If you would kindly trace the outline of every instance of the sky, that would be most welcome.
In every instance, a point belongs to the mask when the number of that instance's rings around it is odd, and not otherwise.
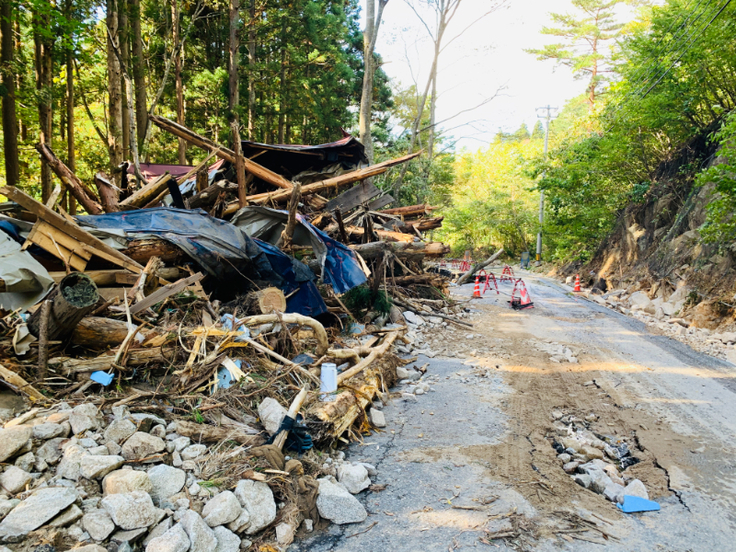
[[[536,108],[548,105],[562,109],[565,101],[585,92],[586,82],[574,79],[567,67],[555,67],[554,61],[538,61],[534,55],[524,52],[524,48],[537,48],[554,41],[554,37],[540,34],[542,27],[551,23],[549,12],[571,12],[571,0],[508,0],[504,6],[467,28],[493,5],[492,0],[463,0],[446,34],[447,39],[460,35],[441,55],[439,68],[437,120],[451,119],[442,124],[447,134],[457,138],[456,148],[473,151],[489,143],[498,130],[514,131],[524,122],[532,129],[537,120]],[[405,0],[389,0],[379,32],[376,50],[383,58],[385,72],[395,81],[407,86],[417,82],[423,90],[431,64],[432,48],[426,30]],[[498,96],[481,107],[459,115],[460,111],[477,106],[498,91]]]

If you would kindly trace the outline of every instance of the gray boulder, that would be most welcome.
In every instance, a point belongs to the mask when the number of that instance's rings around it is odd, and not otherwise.
[[[275,434],[288,411],[275,399],[268,397],[262,401],[258,407],[258,415],[260,420],[267,432],[271,435]]]
[[[234,493],[241,505],[249,513],[249,520],[247,528],[245,530],[248,535],[254,534],[270,524],[275,520],[277,511],[275,502],[272,491],[266,483],[249,480],[241,480],[236,487]]]
[[[115,525],[106,510],[98,509],[85,513],[82,519],[82,525],[85,531],[90,535],[92,539],[99,542],[104,540],[115,530]]]
[[[223,491],[214,497],[206,503],[202,511],[202,516],[204,520],[210,527],[214,527],[226,524],[234,521],[240,516],[242,509],[241,505],[235,494],[230,491]]]
[[[124,461],[124,457],[113,455],[96,455],[88,454],[87,456],[83,456],[80,461],[80,474],[87,479],[92,480],[101,478],[123,465]]]
[[[17,426],[6,429],[0,429],[0,462],[4,462],[13,456],[19,451],[25,447],[32,435],[33,429],[28,426]]]
[[[70,427],[69,424],[43,423],[33,426],[33,438],[41,440],[46,440],[59,437],[67,437],[70,431]]]
[[[105,431],[104,436],[107,441],[111,441],[119,444],[123,442],[135,433],[137,429],[136,425],[132,421],[125,419],[117,419],[112,421]]]
[[[187,510],[181,515],[180,523],[189,538],[191,543],[190,552],[213,552],[217,546],[217,539],[213,531],[205,522],[199,514],[192,510]]]
[[[322,478],[318,480],[319,486],[319,492],[317,500],[317,506],[321,516],[339,525],[353,523],[358,523],[364,521],[367,516],[367,512],[361,503],[341,485],[334,483],[327,478]]]
[[[74,481],[78,480],[81,474],[81,458],[88,455],[87,450],[79,445],[73,444],[66,447],[61,460],[57,469],[57,475],[66,479]]]
[[[11,494],[15,494],[23,490],[32,479],[31,474],[15,466],[9,466],[6,470],[0,477],[0,484],[5,490]]]
[[[35,456],[37,460],[42,460],[51,465],[56,464],[61,459],[63,452],[60,445],[66,440],[63,438],[55,438],[47,441],[35,451]],[[0,431],[0,437],[3,435]],[[1,437],[0,441],[2,441]]]
[[[101,500],[101,504],[105,510],[109,513],[112,519],[117,526],[125,530],[131,530],[150,526],[159,522],[164,517],[164,512],[155,507],[148,493],[141,491],[134,491],[127,493],[111,494],[105,497]]]
[[[24,536],[30,532],[42,526],[76,501],[79,497],[75,489],[66,487],[45,487],[36,491],[12,510],[0,523],[0,538],[11,539]]]
[[[157,503],[177,493],[183,488],[186,481],[186,474],[183,470],[172,467],[165,464],[159,464],[148,470],[148,476],[152,485],[150,493],[155,503]]]
[[[191,543],[189,537],[181,524],[176,524],[159,537],[153,538],[147,543],[146,552],[187,552],[190,548]]]
[[[96,406],[92,404],[81,404],[73,409],[69,417],[69,422],[74,435],[99,427],[100,423],[98,411]]]
[[[213,529],[213,531],[217,540],[217,546],[214,552],[238,552],[241,544],[241,539],[233,532],[222,526],[218,526]]]
[[[352,494],[356,494],[369,487],[371,483],[367,470],[364,466],[360,465],[342,464],[337,468],[337,480]]]
[[[165,450],[165,442],[159,438],[143,432],[136,432],[126,440],[122,447],[122,456],[127,460],[134,460],[146,458]]]
[[[121,469],[112,472],[105,476],[102,483],[103,495],[125,493],[135,491],[143,491],[147,493],[151,492],[153,488],[152,483],[147,473],[141,471]]]
[[[625,495],[638,497],[643,498],[647,500],[649,499],[648,492],[644,484],[638,479],[633,479],[624,489],[623,494]]]

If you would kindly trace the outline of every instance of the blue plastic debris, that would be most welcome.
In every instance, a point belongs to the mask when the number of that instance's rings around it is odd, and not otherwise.
[[[223,322],[223,326],[226,330],[231,331],[235,331],[242,332],[242,335],[238,336],[233,339],[236,341],[245,341],[245,339],[251,337],[250,331],[242,324],[240,320],[235,318],[232,314],[226,314],[221,317],[221,322]]]
[[[90,378],[91,380],[104,386],[108,386],[112,382],[114,378],[114,374],[103,371],[96,371],[90,374]]]
[[[660,505],[656,502],[634,496],[624,495],[624,500],[623,504],[616,504],[624,513],[632,513],[652,511],[660,511]]]
[[[304,366],[312,364],[316,360],[312,356],[302,353],[291,359],[295,363]]]

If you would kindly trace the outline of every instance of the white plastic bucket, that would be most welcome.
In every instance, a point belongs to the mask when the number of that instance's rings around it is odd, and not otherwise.
[[[323,363],[321,366],[321,372],[320,377],[321,381],[320,392],[321,390],[320,400],[324,402],[330,402],[335,400],[335,393],[337,389],[337,366],[333,363]]]

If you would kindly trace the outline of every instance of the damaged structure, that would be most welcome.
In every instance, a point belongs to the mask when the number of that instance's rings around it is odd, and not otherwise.
[[[344,463],[337,472],[340,485],[326,475],[313,447],[326,451],[381,427],[378,405],[389,400],[398,369],[414,361],[399,359],[392,348],[406,338],[403,312],[435,315],[460,326],[470,325],[454,317],[444,276],[424,270],[424,259],[448,253],[446,245],[424,239],[424,232],[442,226],[429,204],[386,209],[394,201],[368,180],[419,154],[368,165],[361,143],[351,137],[316,146],[271,145],[242,141],[235,152],[167,119],[151,116],[153,124],[209,154],[197,167],[147,164],[123,166],[119,184],[103,173],[96,174],[93,190],[64,165],[47,145],[38,144],[39,155],[62,182],[45,205],[17,188],[0,188],[9,201],[0,207],[0,381],[30,402],[20,415],[4,410],[5,427],[0,430],[0,461],[13,464],[0,474],[0,542],[62,539],[69,547],[122,545],[158,552],[207,546],[224,551],[286,549],[298,529],[311,530],[321,519],[338,523],[362,521],[366,511],[352,495],[370,485],[368,468]],[[72,217],[58,204],[61,193],[70,193],[88,214]]]

